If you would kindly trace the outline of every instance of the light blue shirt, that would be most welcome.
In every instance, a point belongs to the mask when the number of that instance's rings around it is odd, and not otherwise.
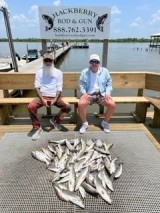
[[[98,71],[97,80],[97,81],[101,95],[104,96],[107,94],[111,94],[112,88],[112,80],[109,72],[108,69],[107,69],[103,67],[99,67]],[[87,69],[82,70],[79,81],[79,85],[80,91],[82,94],[88,93],[90,87],[91,82],[90,73],[92,72],[89,68],[85,68]]]
[[[42,68],[36,72],[35,81],[35,88],[40,88],[40,93],[41,91],[42,96],[55,97],[56,97],[57,90],[62,92],[63,80],[63,76],[62,72],[58,69],[54,68],[53,70],[53,74],[52,76],[47,73],[44,69],[44,67]]]

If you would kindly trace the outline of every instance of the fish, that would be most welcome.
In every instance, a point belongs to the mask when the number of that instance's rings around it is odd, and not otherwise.
[[[45,30],[47,31],[52,29],[54,24],[54,19],[49,16],[45,14],[42,14],[42,18],[47,22],[48,26],[45,26]]]
[[[66,193],[64,193],[63,189],[59,187],[60,186],[56,183],[53,183],[53,187],[57,196],[57,197],[63,201],[69,201],[69,198]]]
[[[92,195],[97,197],[98,193],[96,189],[94,187],[89,184],[85,182],[84,181],[81,185],[85,190],[88,194]]]
[[[107,202],[107,203],[112,204],[112,201],[109,194],[108,194],[106,190],[103,186],[101,181],[98,176],[97,174],[95,178],[95,183],[96,189],[98,193],[102,198],[103,199]]]
[[[53,160],[53,156],[52,152],[48,149],[44,148],[42,148],[42,150],[44,153],[45,154],[52,160]]]
[[[101,31],[102,33],[103,31],[103,25],[108,16],[108,14],[104,14],[104,15],[98,17],[98,19],[96,21],[96,25],[97,29]]]
[[[114,144],[98,139],[85,139],[81,137],[72,139],[64,139],[58,140],[52,139],[48,141],[47,148],[43,148],[39,151],[32,151],[31,153],[34,158],[47,164],[46,169],[52,173],[52,177],[49,181],[52,183],[55,193],[60,200],[73,203],[73,204],[85,209],[84,200],[86,197],[86,193],[96,197],[99,195],[109,204],[112,204],[111,193],[114,192],[113,181],[121,176],[122,172],[122,163],[117,164],[118,158],[114,158],[113,161],[109,151]]]
[[[121,163],[120,162],[119,167],[115,173],[114,176],[115,180],[116,179],[120,177],[122,173],[122,167],[123,163]]]
[[[85,206],[82,199],[74,192],[72,192],[68,190],[63,190],[63,191],[68,197],[69,201],[78,206],[82,208],[85,208]]]
[[[79,187],[79,191],[83,199],[86,198],[86,192],[84,188],[80,185]]]
[[[89,167],[87,167],[83,169],[80,174],[76,180],[75,192],[76,191],[77,191],[79,187],[85,179],[87,175],[87,174],[89,171]]]
[[[69,201],[78,206],[82,208],[85,208],[83,201],[75,192],[68,191],[70,190],[61,189],[57,183],[53,183],[53,188],[54,188],[58,198],[62,200],[63,201]]]
[[[114,191],[113,184],[111,179],[108,175],[104,169],[102,170],[101,170],[99,174],[100,174],[102,179],[100,180],[103,180],[109,189],[113,192]]]
[[[74,168],[74,163],[70,163],[70,167],[69,178],[68,186],[69,190],[73,192],[74,190],[75,192],[76,180],[76,174]]]
[[[110,173],[111,174],[115,173],[116,169],[116,163],[115,162],[119,159],[117,158],[116,158],[112,160],[110,164],[110,171],[109,169]]]
[[[68,139],[57,140],[51,139],[47,141],[50,143],[52,143],[64,145],[66,144],[66,140]]]
[[[41,151],[32,151],[31,154],[33,158],[34,156],[34,158],[47,164],[48,165],[49,165],[51,161],[50,158]]]

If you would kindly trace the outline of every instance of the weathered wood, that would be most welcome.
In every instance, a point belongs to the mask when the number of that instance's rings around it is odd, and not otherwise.
[[[102,57],[103,55],[102,61],[102,65],[103,67],[107,67],[108,55],[108,39],[104,39],[103,44],[103,52]]]
[[[153,120],[151,126],[154,127],[160,127],[160,98],[147,97],[147,98],[154,107],[154,113]]]
[[[160,74],[158,73],[146,73],[145,85],[145,89],[155,90],[156,91],[160,91]]]
[[[34,89],[34,85],[35,73],[23,72],[19,73],[0,73],[0,88],[1,90],[14,89]],[[113,83],[113,88],[128,88],[145,89],[145,73],[129,72],[124,73],[120,72],[110,72],[111,75]],[[80,76],[80,72],[65,72],[67,73],[63,73],[64,83],[64,88],[69,89],[78,89],[78,81]]]

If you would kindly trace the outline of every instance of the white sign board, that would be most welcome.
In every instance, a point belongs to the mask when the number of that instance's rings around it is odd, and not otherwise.
[[[97,7],[83,7],[79,6],[73,7],[61,7],[53,6],[55,7],[44,6],[40,6],[39,9],[39,16],[40,28],[41,38],[44,39],[100,39],[105,39],[109,38],[109,34],[110,22],[111,11],[109,7],[95,6]]]

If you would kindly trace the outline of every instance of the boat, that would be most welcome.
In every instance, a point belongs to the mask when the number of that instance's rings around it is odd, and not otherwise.
[[[30,61],[29,62],[34,60],[38,58],[38,50],[36,49],[28,49],[27,54],[25,54],[22,58],[22,59],[26,60]]]
[[[13,69],[12,60],[10,57],[0,57],[0,72],[7,72]]]
[[[72,48],[89,48],[89,46],[87,42],[82,43],[84,44],[79,44],[77,43],[73,44]]]

